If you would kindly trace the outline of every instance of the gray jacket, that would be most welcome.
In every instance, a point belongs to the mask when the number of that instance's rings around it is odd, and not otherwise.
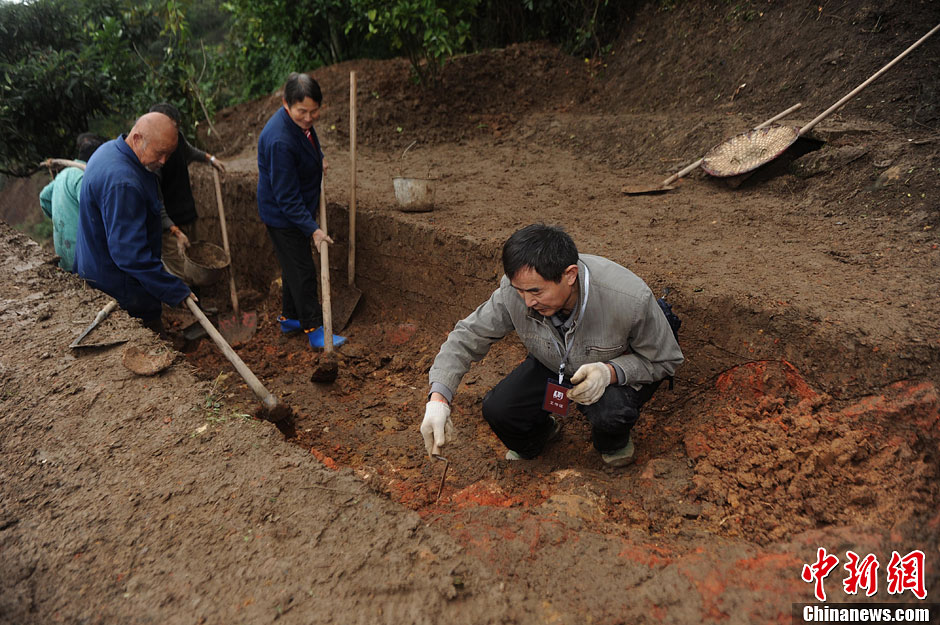
[[[469,316],[457,323],[440,350],[430,370],[430,382],[440,384],[454,392],[472,363],[483,358],[492,343],[515,331],[531,355],[552,371],[558,371],[565,349],[571,346],[565,369],[566,378],[574,374],[582,364],[608,361],[623,372],[622,383],[634,385],[656,382],[672,375],[684,358],[670,327],[651,290],[639,277],[620,265],[602,257],[582,254],[578,262],[580,298],[573,315],[579,315],[566,335],[565,346],[550,320],[529,309],[504,275],[496,291]],[[579,308],[585,297],[585,274],[588,282],[587,304],[582,315]]]

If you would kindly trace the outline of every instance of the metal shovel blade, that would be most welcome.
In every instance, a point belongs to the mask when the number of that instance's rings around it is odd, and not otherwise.
[[[362,296],[362,291],[354,284],[331,285],[330,304],[332,327],[333,332],[341,332],[348,324]],[[322,273],[320,255],[315,253],[314,262],[318,273]],[[341,257],[343,244],[338,242],[335,246],[340,253],[336,254]],[[319,296],[322,305],[323,294],[321,287]]]
[[[239,313],[233,313],[229,315],[219,316],[217,321],[219,331],[229,345],[237,346],[248,342],[254,335],[256,331],[258,322],[257,313],[253,311],[249,312],[242,311]]]
[[[183,337],[188,341],[194,341],[208,336],[208,334],[199,322],[194,322],[182,330]]]
[[[347,326],[352,315],[361,298],[362,293],[358,288],[353,285],[345,285],[335,290],[332,295],[331,304],[333,327],[334,331],[341,331]]]

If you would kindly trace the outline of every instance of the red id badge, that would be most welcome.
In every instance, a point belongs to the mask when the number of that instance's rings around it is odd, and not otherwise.
[[[567,395],[567,391],[570,387],[559,384],[550,378],[547,383],[546,389],[543,401],[543,409],[554,414],[561,416],[567,416],[570,401]]]

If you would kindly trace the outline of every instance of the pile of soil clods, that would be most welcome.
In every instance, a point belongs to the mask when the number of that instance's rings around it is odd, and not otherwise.
[[[721,401],[715,403],[717,412],[684,437],[686,450],[694,465],[692,495],[703,503],[703,517],[719,525],[718,531],[766,544],[803,530],[832,525],[898,525],[930,513],[938,495],[938,424],[940,420],[940,400],[935,386],[927,382],[916,383],[900,382],[884,389],[883,395],[867,397],[839,410],[829,396],[815,393],[792,366],[784,360],[743,364],[721,375],[717,382]]]

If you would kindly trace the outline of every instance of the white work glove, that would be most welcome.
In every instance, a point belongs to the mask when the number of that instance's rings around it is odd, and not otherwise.
[[[570,400],[583,405],[592,405],[600,399],[611,379],[610,368],[604,363],[590,363],[581,366],[570,379],[575,386],[569,390],[567,394]]]
[[[191,245],[187,235],[180,230],[176,230],[175,234],[176,238],[176,243],[178,251],[180,258],[185,257],[186,251]]]
[[[425,415],[420,428],[428,454],[432,457],[440,453],[440,448],[448,442],[454,440],[456,432],[450,417],[451,409],[449,405],[441,401],[433,400],[427,402]]]

